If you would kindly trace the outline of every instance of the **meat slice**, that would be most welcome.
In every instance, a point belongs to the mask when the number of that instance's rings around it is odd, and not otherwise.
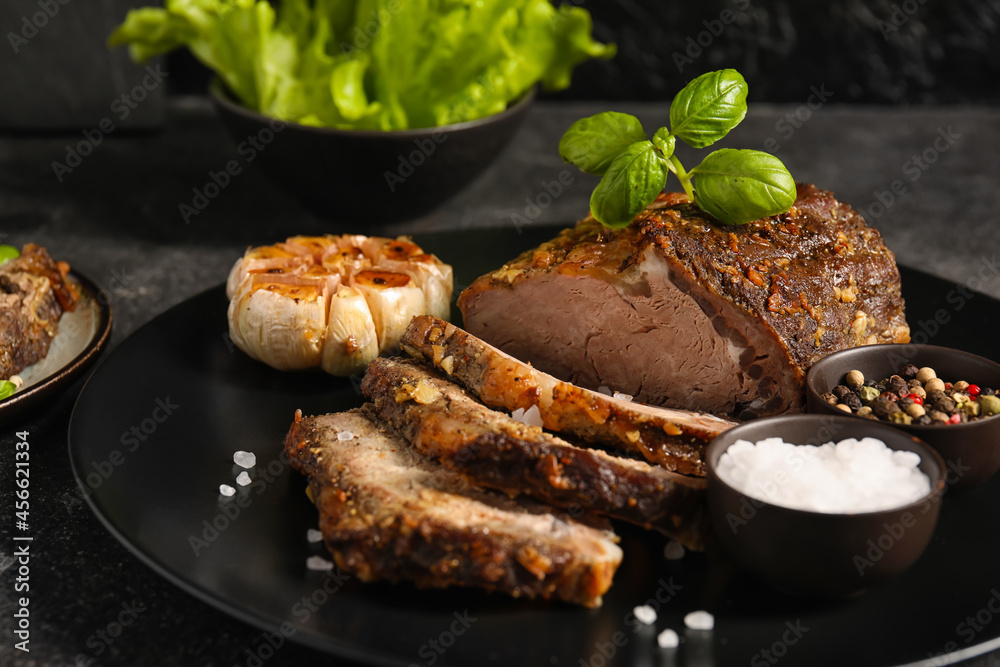
[[[592,511],[664,532],[693,549],[701,548],[706,530],[704,503],[705,479],[685,477],[641,461],[613,456],[604,451],[581,448],[480,404],[459,387],[433,370],[411,360],[379,358],[370,363],[361,390],[372,401],[379,416],[401,432],[417,451],[469,477],[478,484],[513,494],[526,493],[553,505],[570,509],[571,514]]]
[[[58,323],[63,312],[74,310],[78,294],[65,277],[69,269],[68,264],[55,262],[44,248],[33,244],[26,244],[19,257],[0,265],[0,379],[6,379],[45,357],[58,331]]]
[[[320,514],[320,530],[339,567],[365,581],[410,581],[421,587],[471,586],[531,598],[555,598],[591,607],[599,606],[623,555],[607,523],[593,520],[590,526],[529,499],[512,499],[503,494],[474,488],[462,476],[443,468],[415,452],[395,431],[374,419],[369,410],[363,409],[295,420],[285,440],[285,450],[293,466],[309,478],[309,489]]]
[[[625,229],[608,230],[590,217],[470,285],[457,300],[468,332],[560,379],[591,388],[603,385],[634,396],[638,401],[746,418],[801,410],[804,403],[803,377],[812,363],[834,351],[858,345],[909,341],[898,270],[878,231],[866,226],[861,215],[826,192],[800,183],[796,203],[788,213],[737,226],[722,226],[682,195],[663,195]]]
[[[736,423],[707,414],[648,406],[585,389],[561,381],[510,356],[455,326],[434,317],[415,316],[401,339],[405,351],[413,356],[425,359],[467,388],[488,406],[512,411],[537,406],[545,428],[577,437],[586,441],[635,453],[667,469],[687,474],[704,475],[703,450],[710,440]]]

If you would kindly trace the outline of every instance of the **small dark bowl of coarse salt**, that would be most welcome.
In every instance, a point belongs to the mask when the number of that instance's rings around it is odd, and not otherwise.
[[[810,413],[844,415],[885,423],[915,436],[938,451],[947,464],[947,489],[954,491],[967,490],[989,479],[1000,469],[1000,364],[967,352],[939,346],[911,344],[880,344],[853,348],[832,354],[813,365],[807,376],[807,405]]]
[[[854,597],[908,569],[926,549],[936,527],[944,485],[944,462],[938,454],[918,439],[887,425],[839,415],[793,415],[749,421],[722,433],[709,444],[706,455],[708,509],[716,537],[735,562],[776,589],[797,597],[817,599],[845,599]]]

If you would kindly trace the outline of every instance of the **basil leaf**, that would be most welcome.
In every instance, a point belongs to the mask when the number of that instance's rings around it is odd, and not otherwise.
[[[795,201],[797,195],[795,181],[778,157],[760,151],[732,149],[720,149],[707,156],[702,163],[689,172],[696,177],[695,190],[695,201],[702,209],[724,223],[731,224],[741,224],[787,211]]]
[[[676,138],[667,128],[661,128],[653,135],[652,142],[662,153],[664,158],[670,158],[675,150]]]
[[[615,228],[625,227],[649,204],[653,201],[665,186],[668,172],[667,162],[649,140],[634,142],[612,160],[598,185],[592,194],[590,202],[591,210],[595,218],[604,225]]]
[[[646,134],[639,120],[628,114],[609,111],[578,120],[565,132],[559,143],[559,151],[564,161],[574,164],[584,172],[599,175],[604,174],[613,160],[632,144],[646,139]]]
[[[732,69],[725,69],[704,74],[693,80],[678,93],[671,104],[670,111],[671,128],[674,135],[695,148],[703,148],[716,142],[742,121],[746,114],[747,84],[740,73]]]

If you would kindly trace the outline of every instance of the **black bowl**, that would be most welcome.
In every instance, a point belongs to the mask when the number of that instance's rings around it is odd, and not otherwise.
[[[841,383],[849,370],[860,370],[866,378],[878,380],[897,373],[904,364],[911,363],[918,367],[931,366],[943,380],[952,382],[961,380],[1000,389],[1000,365],[977,355],[950,348],[928,345],[906,344],[884,344],[852,348],[835,353],[814,364],[807,375],[807,403],[809,412],[823,414],[846,414],[822,399],[822,395]],[[957,491],[966,490],[990,478],[1000,469],[1000,415],[963,423],[931,426],[892,424],[892,426],[917,437],[938,451],[945,460],[948,470],[948,489]]]
[[[467,186],[491,164],[519,127],[534,97],[533,89],[498,115],[442,127],[396,131],[337,130],[281,122],[245,108],[236,100],[217,77],[209,86],[210,93],[242,158],[251,159],[277,184],[318,217],[335,222],[350,224],[376,224],[410,220],[432,211]]]
[[[716,536],[735,562],[776,588],[799,597],[826,599],[851,598],[907,569],[923,552],[931,539],[937,520],[944,486],[944,463],[937,453],[916,438],[884,424],[842,415],[796,415],[755,420],[726,431],[711,441],[706,453],[708,507]],[[931,493],[916,502],[896,509],[861,513],[832,514],[786,508],[749,497],[719,478],[716,467],[722,454],[739,439],[755,442],[771,437],[780,437],[786,442],[803,445],[870,436],[882,440],[890,449],[912,451],[921,456],[920,469],[930,478]]]

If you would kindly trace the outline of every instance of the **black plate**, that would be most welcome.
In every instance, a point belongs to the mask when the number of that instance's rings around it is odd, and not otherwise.
[[[831,604],[808,603],[777,594],[749,576],[735,573],[724,558],[694,553],[677,562],[664,560],[662,537],[622,527],[625,558],[602,608],[591,611],[557,603],[520,601],[470,590],[419,591],[407,585],[365,584],[305,569],[306,559],[323,549],[306,541],[306,530],[316,526],[317,513],[304,495],[305,481],[278,458],[280,444],[297,408],[308,414],[341,410],[361,403],[356,381],[309,373],[278,373],[234,350],[226,334],[226,299],[221,285],[177,306],[136,332],[101,363],[83,390],[72,415],[69,446],[74,471],[97,515],[120,541],[157,572],[198,597],[247,622],[337,655],[385,665],[539,665],[590,666],[638,664],[741,665],[791,664],[881,666],[923,662],[938,665],[1000,647],[1000,530],[1000,477],[962,496],[946,497],[935,538],[919,561],[902,575],[853,601]],[[933,342],[998,358],[996,323],[1000,303],[983,295],[966,296],[952,284],[903,268],[903,284],[914,335],[933,333]],[[533,229],[519,236],[512,229],[438,234],[416,241],[454,264],[459,286],[552,235],[553,229]],[[220,500],[219,483],[235,484],[234,450],[253,450],[258,456],[254,482],[231,500]],[[714,633],[683,633],[683,614],[705,608],[717,616]],[[675,656],[663,656],[656,647],[655,631],[675,627],[685,639]],[[646,603],[660,607],[656,628],[640,628],[631,615],[634,606]]]
[[[110,339],[112,320],[111,308],[106,299],[100,298],[100,289],[86,277],[76,272],[70,272],[67,278],[80,286],[80,299],[74,311],[64,314],[60,319],[59,329],[45,358],[19,373],[26,383],[8,399],[0,400],[0,424],[49,399],[78,377],[95,361]]]

